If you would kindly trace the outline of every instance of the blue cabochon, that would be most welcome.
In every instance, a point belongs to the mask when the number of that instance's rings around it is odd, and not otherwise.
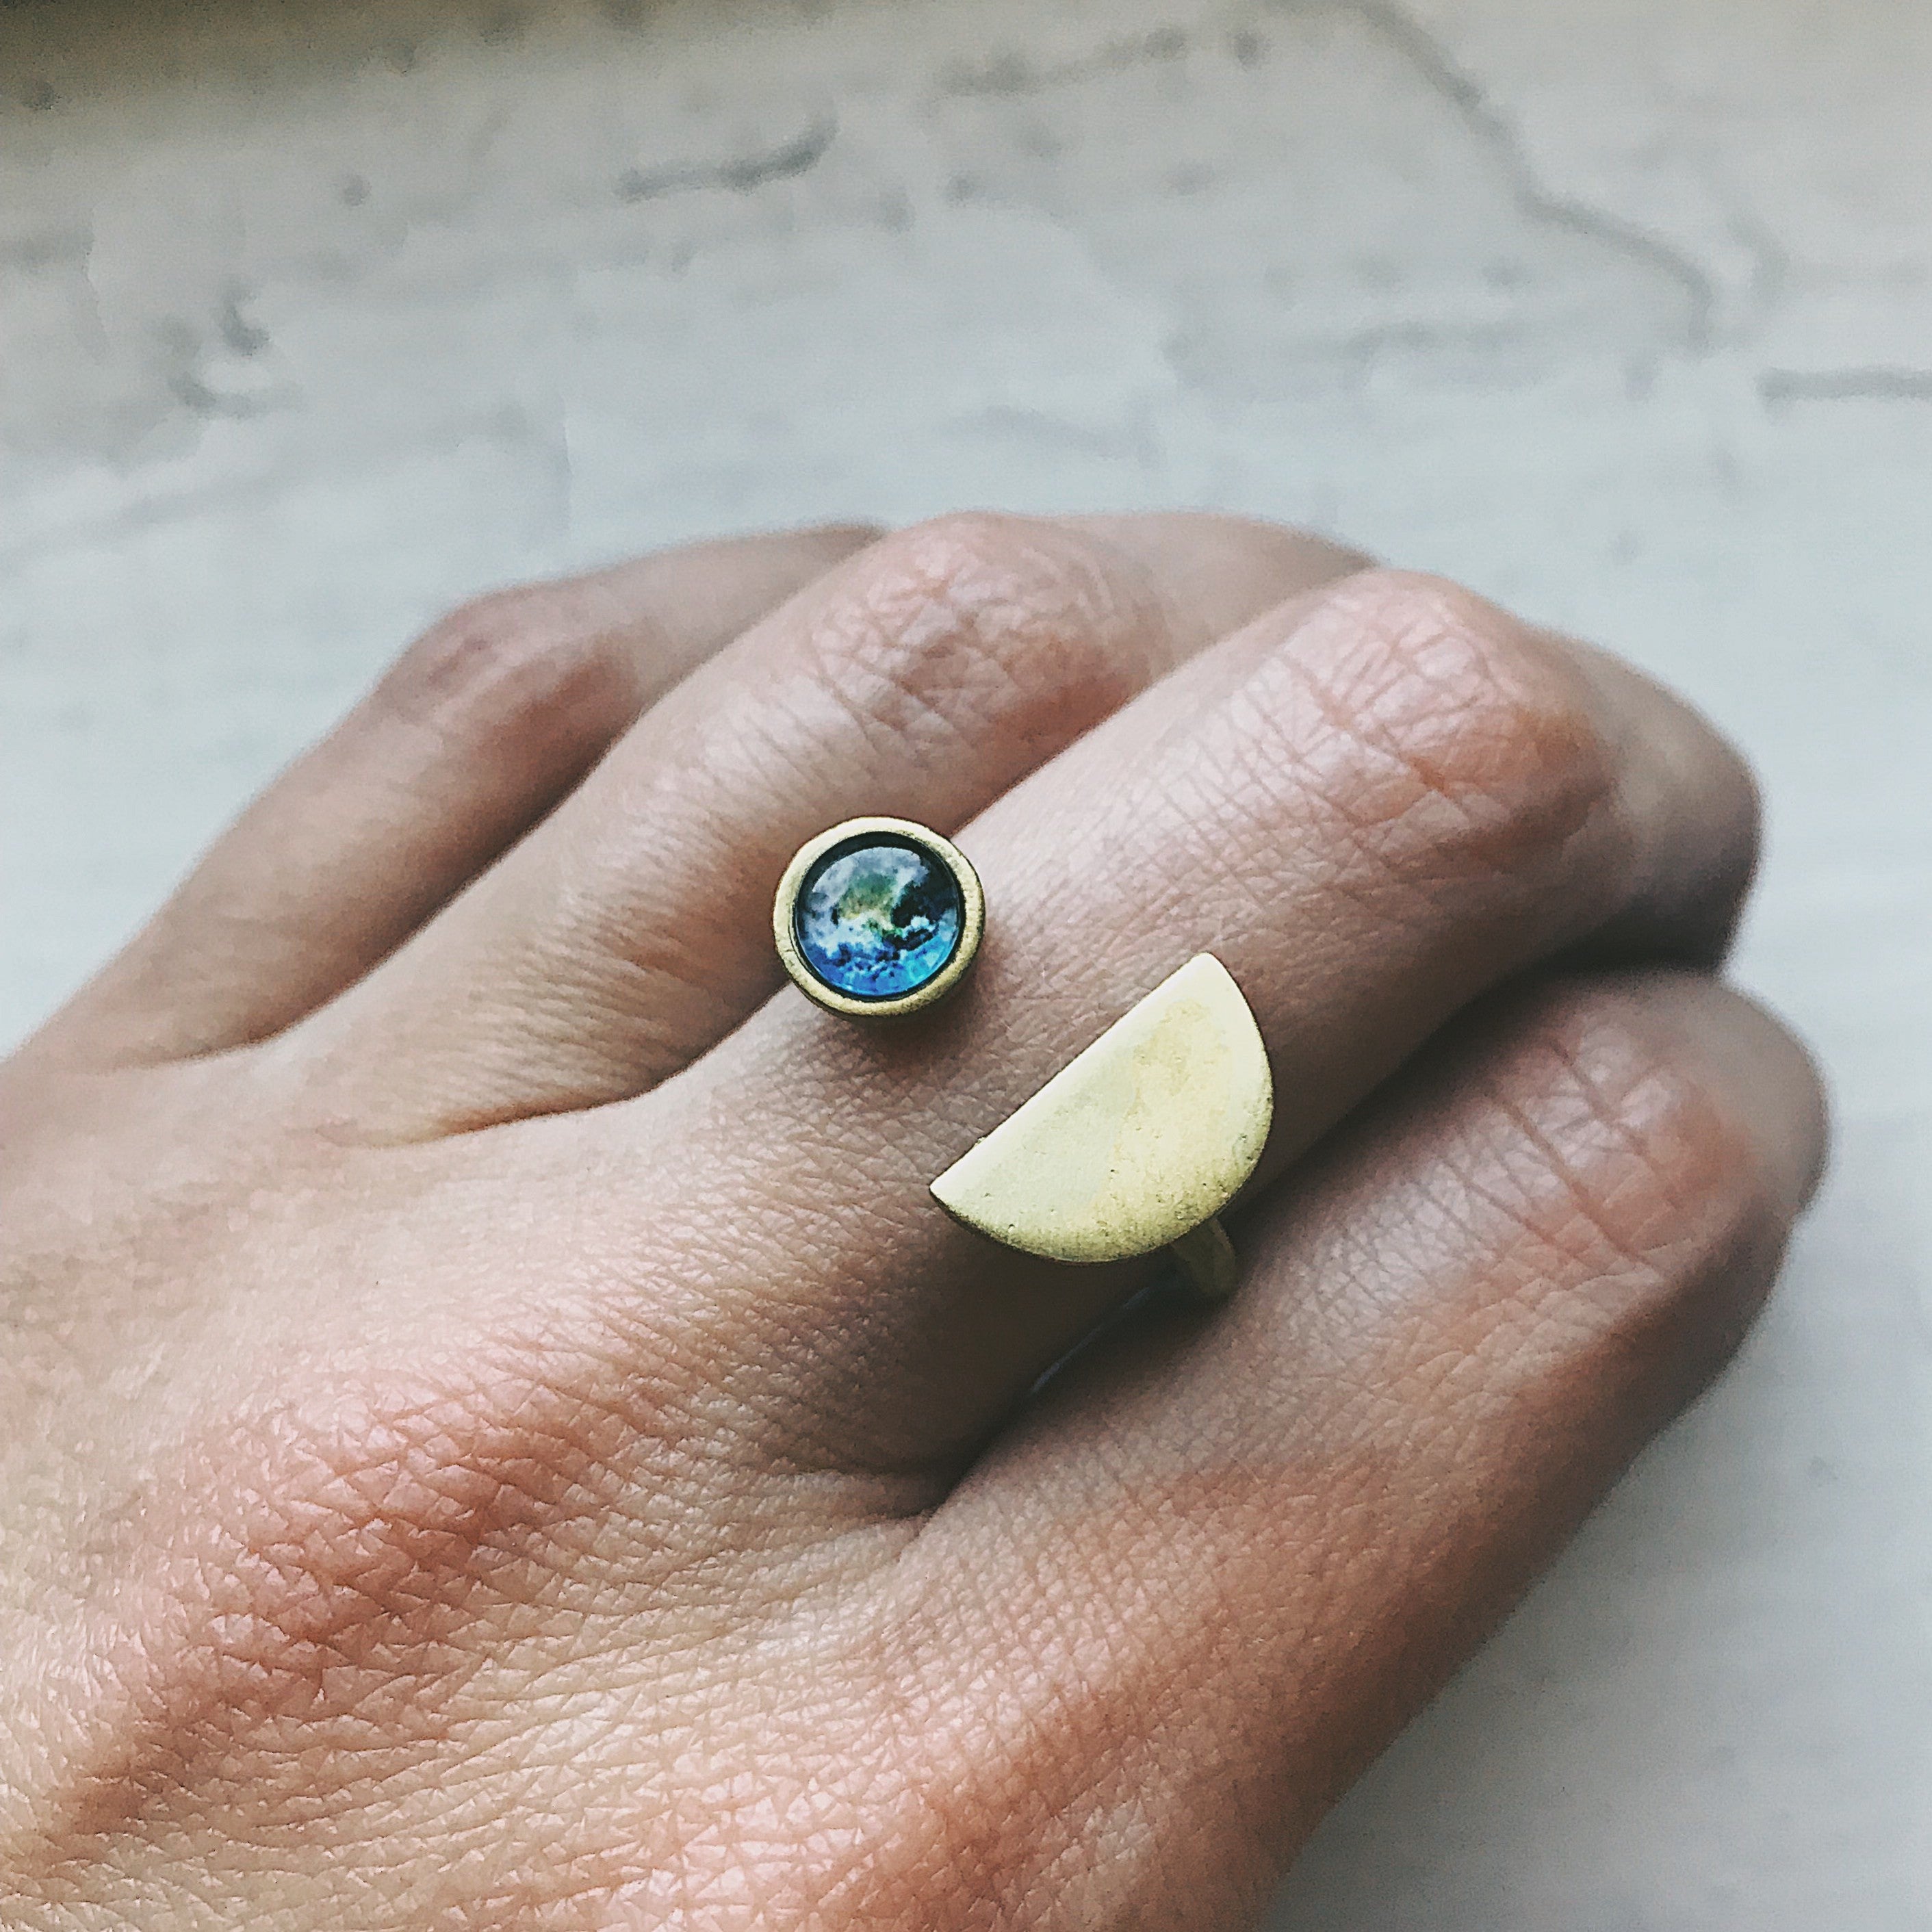
[[[960,944],[965,915],[962,892],[951,870],[937,857],[908,840],[876,835],[830,854],[812,869],[798,897],[794,926],[799,950],[810,970],[834,991],[857,999],[893,1000],[919,991],[946,968]]]

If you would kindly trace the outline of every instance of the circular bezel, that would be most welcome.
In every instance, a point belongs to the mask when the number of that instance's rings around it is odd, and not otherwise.
[[[985,897],[978,874],[962,851],[944,837],[915,822],[886,817],[866,817],[844,821],[808,842],[791,860],[780,883],[774,903],[773,933],[778,952],[789,976],[802,992],[822,1007],[844,1016],[878,1018],[910,1015],[934,1005],[955,989],[973,964],[984,932]],[[860,845],[870,840],[893,841],[914,846],[949,870],[960,890],[963,910],[958,941],[945,966],[925,984],[905,994],[885,998],[864,998],[844,993],[819,978],[803,955],[796,933],[797,906],[807,881],[820,863],[844,847]]]

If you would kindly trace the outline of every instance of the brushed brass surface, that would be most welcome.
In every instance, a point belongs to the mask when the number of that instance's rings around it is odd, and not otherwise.
[[[1232,1282],[1232,1249],[1221,1256],[1204,1227],[1233,1198],[1256,1168],[1272,1121],[1274,1086],[1265,1047],[1246,998],[1219,960],[1201,954],[1148,994],[932,1184],[933,1195],[958,1220],[1010,1246],[1064,1262],[1095,1263],[1136,1258],[1198,1234],[1179,1258],[1196,1285]]]
[[[836,825],[805,844],[787,867],[774,898],[773,931],[776,947],[788,975],[806,995],[826,1010],[849,1017],[881,1018],[909,1016],[933,1006],[952,992],[970,969],[983,937],[986,914],[983,888],[976,872],[964,854],[950,841],[921,824],[890,817],[860,817]],[[960,889],[963,905],[960,941],[948,964],[929,982],[904,996],[886,1000],[856,998],[827,985],[813,972],[799,947],[795,923],[797,900],[817,862],[835,848],[871,834],[910,840],[933,855],[950,870]]]

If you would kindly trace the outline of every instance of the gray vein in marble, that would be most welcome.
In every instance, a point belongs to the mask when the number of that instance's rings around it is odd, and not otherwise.
[[[1932,401],[1932,368],[1869,368],[1802,370],[1777,369],[1766,370],[1759,378],[1758,389],[1766,405],[1774,406],[1807,402],[1868,401]]]
[[[1452,108],[1502,165],[1526,214],[1558,230],[1598,242],[1653,272],[1679,291],[1685,304],[1684,345],[1696,352],[1709,349],[1714,340],[1719,293],[1714,280],[1701,264],[1655,233],[1636,223],[1582,200],[1555,192],[1543,182],[1510,119],[1496,104],[1479,77],[1462,67],[1419,20],[1390,0],[1273,0],[1274,10],[1286,14],[1326,11],[1353,14],[1403,56],[1424,83]]]
[[[814,122],[797,136],[774,147],[710,163],[679,164],[656,169],[628,170],[620,178],[617,190],[620,200],[629,202],[649,201],[672,194],[710,189],[722,189],[740,194],[750,193],[771,182],[799,177],[815,168],[831,150],[838,131],[836,117],[828,114]]]

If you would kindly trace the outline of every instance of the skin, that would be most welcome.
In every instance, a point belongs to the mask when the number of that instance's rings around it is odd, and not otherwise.
[[[1738,758],[1684,705],[1609,657],[1528,630],[1475,597],[1262,524],[1189,516],[1052,521],[972,517],[896,534],[822,530],[677,552],[589,580],[490,598],[442,624],[242,818],[131,948],[0,1072],[0,1863],[7,1928],[588,1932],[1228,1928],[1248,1923],[1321,1814],[1495,1624],[1633,1455],[1724,1364],[1766,1289],[1822,1159],[1820,1092],[1802,1050],[1714,976],[1754,862],[1756,801]],[[1262,1172],[1231,1220],[1246,1272],[1232,1304],[1206,1312],[1156,1297],[1108,1322],[1146,1272],[1059,1268],[1004,1252],[947,1220],[926,1184],[1168,971],[1204,950],[1231,968],[1263,1028],[1280,1097]],[[782,984],[768,934],[773,882],[806,838],[862,812],[956,831],[986,881],[991,924],[976,971],[946,1006],[888,1029],[838,1022]]]

